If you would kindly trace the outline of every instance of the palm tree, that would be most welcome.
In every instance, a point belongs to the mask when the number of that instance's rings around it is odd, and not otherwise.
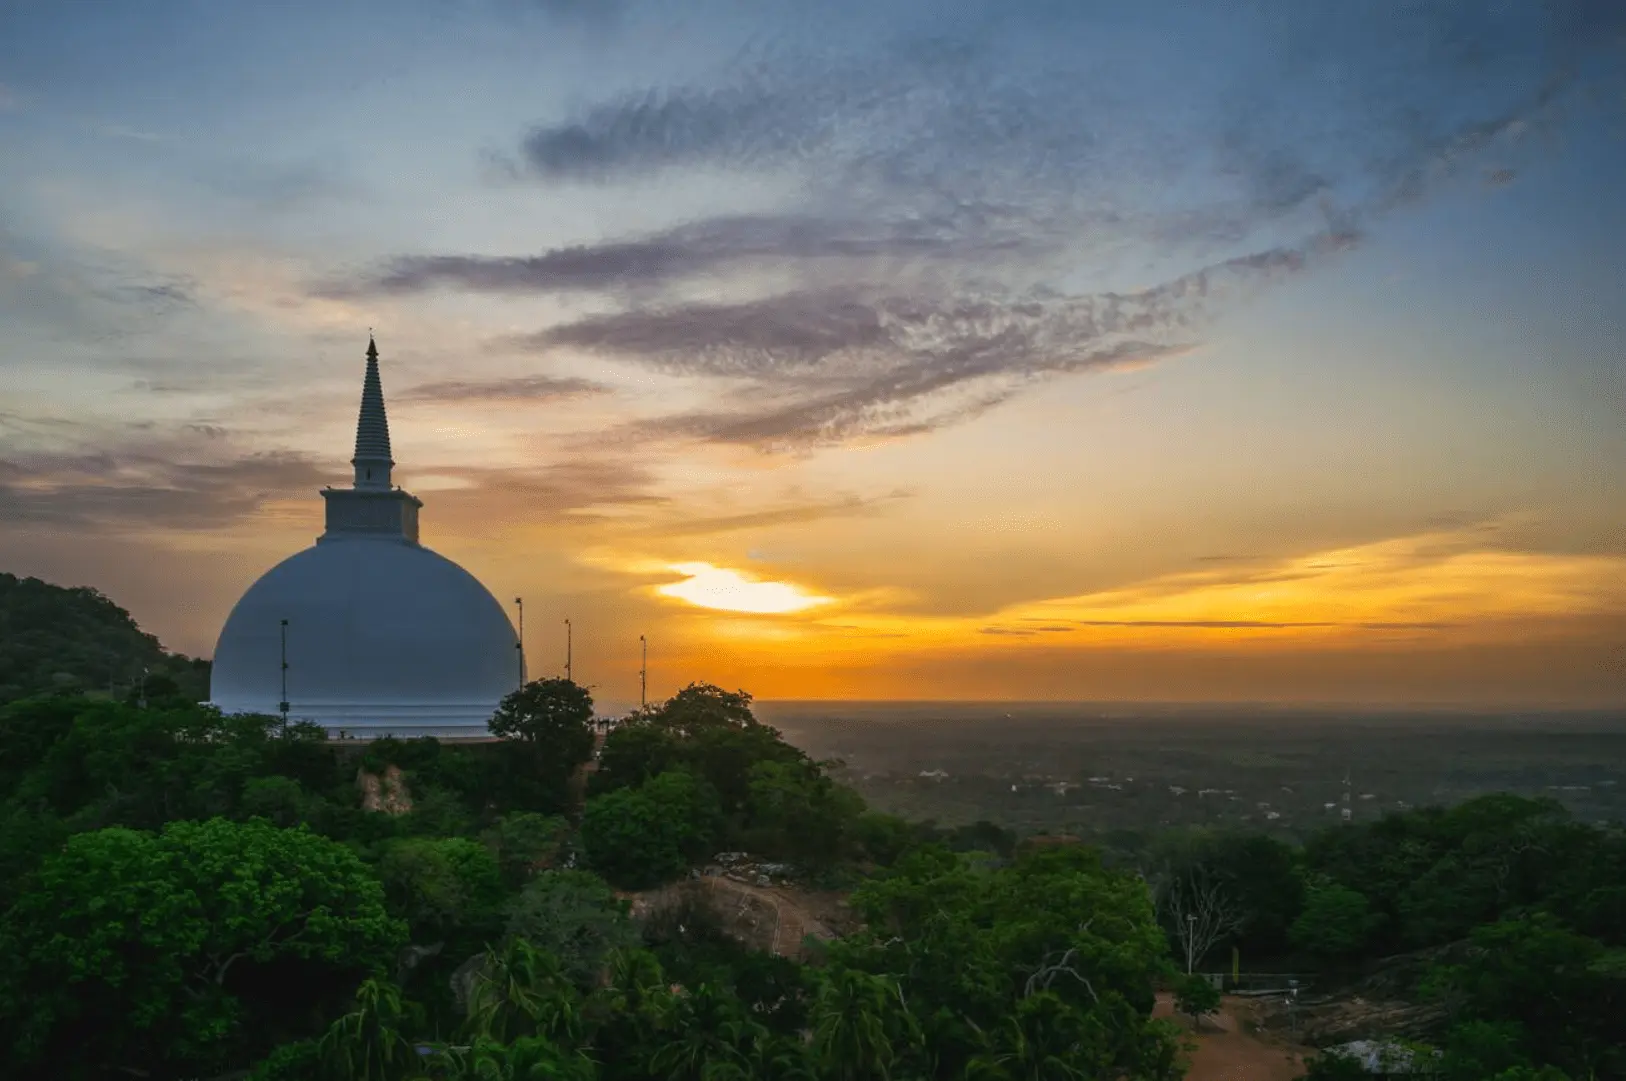
[[[823,1073],[843,1081],[860,1081],[871,1078],[889,1079],[900,1049],[917,1043],[918,1030],[913,1019],[903,1007],[897,984],[890,978],[844,968],[830,971],[821,983],[813,1010],[813,1056]]]
[[[498,950],[488,950],[476,976],[469,998],[468,1029],[471,1034],[506,1044],[526,1036],[542,1036],[574,1049],[581,1042],[581,1019],[576,992],[551,954],[536,949],[525,940],[515,938]]]
[[[352,1081],[390,1081],[403,1076],[416,1062],[417,1052],[401,1031],[409,1017],[399,989],[387,981],[370,977],[362,983],[356,992],[354,1009],[334,1022],[320,1040],[319,1049],[322,1058],[337,1075]]]
[[[650,1068],[668,1081],[752,1081],[757,1077],[760,1054],[768,1038],[767,1028],[743,1016],[737,1000],[705,984],[682,998],[675,1034],[651,1057]]]
[[[976,1081],[1070,1081],[1097,1076],[1105,1065],[1098,1049],[1091,1046],[1089,1021],[1052,992],[1039,992],[1020,1001],[997,1031],[991,1048],[973,1058],[967,1067],[967,1077]]]

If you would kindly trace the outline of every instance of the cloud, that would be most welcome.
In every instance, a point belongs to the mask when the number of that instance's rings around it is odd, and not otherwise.
[[[565,346],[639,361],[670,373],[748,380],[737,408],[671,416],[639,425],[644,436],[682,436],[775,449],[915,434],[970,418],[1006,400],[1036,379],[1065,373],[1135,366],[1184,352],[1211,307],[1354,242],[1348,235],[1327,233],[1298,248],[1260,252],[1222,262],[1137,293],[1069,296],[1040,291],[1024,296],[873,296],[853,289],[790,293],[737,304],[692,304],[594,317],[541,332],[524,343],[539,350]]]
[[[705,563],[683,563],[672,565],[671,570],[683,576],[683,580],[658,587],[656,593],[707,609],[763,615],[795,613],[832,603],[834,598],[812,594],[794,583],[758,580],[734,570]]]
[[[666,538],[705,536],[750,529],[756,529],[793,524],[802,524],[839,517],[870,516],[881,512],[888,506],[911,495],[907,491],[894,491],[884,496],[872,498],[852,496],[837,500],[807,503],[737,514],[685,519],[677,522],[652,525],[651,530]]]
[[[805,214],[718,216],[634,239],[555,249],[533,257],[492,257],[472,255],[397,256],[373,273],[356,280],[330,282],[317,288],[323,295],[346,296],[374,293],[411,293],[438,287],[489,293],[552,293],[663,286],[699,275],[733,273],[757,265],[778,266],[788,262],[838,261],[844,264],[926,259],[985,260],[1034,256],[1054,243],[984,215],[973,223],[964,216],[936,215],[884,221]]]
[[[538,124],[522,137],[514,170],[543,184],[640,182],[675,169],[757,174],[789,184],[790,204],[771,213],[713,215],[635,236],[523,255],[399,254],[364,273],[320,287],[329,296],[414,293],[435,289],[504,294],[600,293],[621,306],[504,342],[532,350],[571,348],[718,385],[714,407],[645,420],[615,433],[624,438],[686,438],[780,450],[923,433],[975,417],[1049,376],[1147,365],[1199,345],[1213,317],[1253,293],[1352,245],[1377,222],[1462,172],[1489,150],[1517,159],[1582,76],[1585,51],[1626,25],[1626,17],[1594,0],[1555,0],[1544,13],[1449,0],[1380,22],[1281,2],[1228,11],[1223,43],[1169,33],[1161,14],[1135,48],[1080,64],[1076,44],[1091,18],[1052,6],[972,5],[846,41],[839,30],[759,39],[712,77],[614,94]],[[1250,59],[1247,64],[1209,64],[1221,44]],[[1180,101],[1157,71],[1181,70]]]
[[[508,401],[534,403],[563,400],[608,393],[609,387],[586,379],[543,375],[489,380],[456,380],[424,384],[391,394],[391,401],[400,402]]]
[[[106,454],[83,456],[43,456],[0,462],[0,516],[11,528],[38,526],[80,529],[163,527],[181,529],[221,528],[256,512],[265,502],[301,491],[312,493],[331,476],[314,461],[302,455],[290,453],[251,454],[214,461],[172,461],[138,453]]]

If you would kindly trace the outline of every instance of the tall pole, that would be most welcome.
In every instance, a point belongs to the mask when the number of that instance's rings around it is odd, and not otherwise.
[[[1187,914],[1188,931],[1186,944],[1187,962],[1187,974],[1191,975],[1194,965],[1195,926],[1196,918],[1195,914]]]
[[[567,632],[567,652],[565,670],[565,677],[567,681],[573,681],[572,672],[572,631],[571,622],[568,618],[564,620]]]
[[[518,609],[518,626],[519,632],[516,646],[519,656],[519,674],[520,686],[523,687],[527,681],[526,676],[526,660],[524,650],[524,613],[522,597],[515,597],[515,603]]]
[[[640,710],[647,708],[647,639],[645,635],[640,635],[641,651],[640,690]]]
[[[289,706],[287,688],[287,674],[289,666],[287,659],[287,631],[289,623],[288,619],[281,619],[280,624],[280,638],[281,660],[280,666],[281,686],[281,693],[279,705],[283,729],[287,725]]]

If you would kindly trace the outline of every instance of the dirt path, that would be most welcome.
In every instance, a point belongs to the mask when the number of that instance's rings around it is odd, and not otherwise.
[[[724,906],[728,903],[723,898],[752,898],[774,909],[775,917],[771,940],[767,947],[769,951],[784,956],[796,956],[800,954],[804,936],[809,934],[828,941],[836,936],[821,920],[801,905],[794,896],[780,890],[755,886],[722,876],[707,876],[702,880]]]
[[[1193,1044],[1187,1081],[1292,1081],[1303,1076],[1302,1050],[1246,1031],[1242,1021],[1250,1015],[1251,1006],[1246,1000],[1228,996],[1223,1000],[1220,1012],[1204,1017],[1201,1032],[1190,1033],[1190,1016],[1175,1014],[1171,995],[1159,994],[1154,1016],[1175,1017],[1185,1027]]]

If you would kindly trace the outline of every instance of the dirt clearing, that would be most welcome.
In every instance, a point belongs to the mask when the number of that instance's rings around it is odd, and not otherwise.
[[[1310,1049],[1296,1047],[1249,1031],[1246,1023],[1252,1019],[1253,1004],[1244,999],[1228,996],[1223,998],[1220,1012],[1203,1017],[1201,1032],[1191,1032],[1189,1015],[1176,1015],[1171,995],[1159,994],[1154,1016],[1176,1018],[1186,1030],[1192,1058],[1186,1081],[1292,1081],[1303,1076],[1305,1068],[1303,1055]]]

